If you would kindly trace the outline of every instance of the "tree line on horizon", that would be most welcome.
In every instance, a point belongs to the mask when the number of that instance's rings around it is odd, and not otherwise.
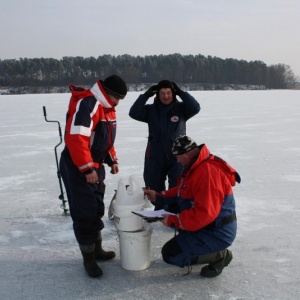
[[[27,86],[32,87],[67,86],[71,83],[79,85],[90,85],[99,79],[103,79],[112,74],[116,74],[120,76],[130,85],[156,83],[164,78],[182,84],[221,84],[252,85],[263,86],[268,89],[284,89],[291,88],[296,81],[294,74],[289,65],[279,64],[267,66],[263,61],[251,61],[239,60],[231,58],[223,59],[217,57],[198,55],[182,55],[177,53],[168,55],[132,56],[127,54],[115,56],[105,54],[97,58],[93,57],[84,58],[80,56],[74,57],[70,57],[66,56],[61,59],[47,58],[30,58],[10,59],[0,60],[0,87],[16,87]]]

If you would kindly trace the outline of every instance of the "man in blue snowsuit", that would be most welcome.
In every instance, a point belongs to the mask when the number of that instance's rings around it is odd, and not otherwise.
[[[129,116],[135,120],[147,123],[149,132],[148,141],[145,154],[144,169],[144,179],[146,187],[158,191],[162,191],[166,190],[165,182],[168,177],[168,188],[174,187],[182,170],[182,166],[176,161],[176,157],[171,153],[172,145],[176,137],[186,134],[186,121],[195,115],[200,111],[200,105],[189,93],[182,90],[173,82],[166,80],[162,80],[156,85],[151,86],[144,94],[140,95],[130,109]],[[157,205],[155,207],[156,210],[164,208],[170,211],[177,210],[173,207],[164,207]],[[149,98],[156,95],[153,104],[146,104]],[[182,101],[178,101],[175,95],[179,96]]]

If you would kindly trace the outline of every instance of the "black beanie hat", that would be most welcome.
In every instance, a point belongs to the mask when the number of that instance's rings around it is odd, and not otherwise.
[[[159,91],[164,88],[170,88],[172,90],[173,98],[174,100],[175,96],[175,92],[174,87],[171,81],[167,80],[164,80],[160,81],[157,85],[157,91],[156,95],[159,100]]]
[[[178,136],[175,140],[172,147],[172,151],[173,155],[178,155],[183,154],[197,147],[197,146],[196,142],[189,137],[185,135],[180,135],[182,136]]]
[[[112,75],[108,77],[102,82],[104,90],[108,93],[107,94],[111,95],[118,99],[122,99],[126,96],[127,92],[127,88],[126,84],[122,78],[117,75]]]

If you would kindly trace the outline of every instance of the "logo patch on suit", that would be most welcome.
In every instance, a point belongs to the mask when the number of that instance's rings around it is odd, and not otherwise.
[[[178,122],[179,121],[179,117],[177,116],[173,116],[172,118],[171,116],[171,121],[174,122]]]

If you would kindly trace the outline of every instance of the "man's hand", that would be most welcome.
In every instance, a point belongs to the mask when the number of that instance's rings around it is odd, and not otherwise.
[[[180,96],[180,94],[181,96],[184,91],[179,88],[178,85],[174,82],[172,82],[176,95]]]
[[[114,164],[111,166],[111,170],[110,173],[113,174],[117,174],[119,172],[119,168],[118,164]]]
[[[94,172],[85,175],[86,177],[87,182],[90,183],[94,184],[95,183],[99,182],[99,179],[97,174],[95,170],[92,171]]]
[[[154,85],[150,87],[144,94],[147,98],[149,98],[153,96],[154,96],[154,95],[157,91],[157,85]]]
[[[144,191],[144,195],[147,196],[148,200],[149,200],[153,203],[155,203],[156,199],[156,191],[148,189],[145,189]]]
[[[163,224],[164,225],[168,227],[167,223],[168,217],[168,215],[163,215],[165,214],[161,215],[165,218],[161,220],[160,220]]]

